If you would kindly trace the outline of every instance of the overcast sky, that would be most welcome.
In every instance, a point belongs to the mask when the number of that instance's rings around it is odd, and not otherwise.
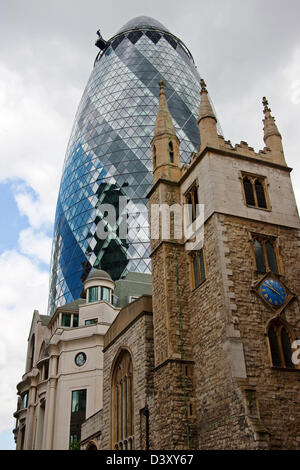
[[[246,141],[257,150],[263,148],[262,97],[267,97],[282,136],[287,164],[294,168],[292,177],[298,204],[300,200],[299,112],[300,108],[300,0],[188,0],[181,2],[166,0],[131,0],[110,2],[98,0],[0,0],[0,275],[0,323],[0,450],[14,446],[11,430],[14,426],[12,415],[16,408],[16,386],[24,372],[27,338],[34,308],[46,314],[52,229],[59,184],[65,151],[78,104],[91,71],[97,51],[94,45],[97,28],[107,40],[130,19],[140,15],[152,16],[166,26],[172,33],[181,38],[191,52],[200,73],[205,79],[226,139],[230,139],[233,144]]]

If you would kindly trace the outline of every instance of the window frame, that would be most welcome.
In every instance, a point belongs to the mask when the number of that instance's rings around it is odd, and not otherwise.
[[[268,192],[268,188],[269,184],[266,176],[241,171],[240,179],[241,181],[242,191],[244,202],[247,207],[252,208],[258,209],[266,211],[270,211],[272,210],[271,206]],[[252,186],[252,192],[254,201],[254,205],[247,203],[247,199],[245,190],[244,181],[246,179],[248,179]],[[262,207],[258,205],[258,201],[257,192],[255,185],[257,181],[262,185],[266,207]]]
[[[190,258],[191,280],[192,291],[193,291],[197,290],[200,286],[204,284],[207,279],[207,273],[205,255],[204,251],[204,247],[203,246],[200,250],[196,250],[192,252],[189,254]],[[197,262],[199,281],[198,285],[196,285],[195,273],[194,266],[195,258]],[[202,269],[203,267],[204,277],[203,277],[201,267]],[[201,262],[201,252],[202,254],[202,265]]]
[[[199,205],[200,198],[199,197],[199,184],[198,180],[195,180],[184,194],[184,198],[185,204],[190,204],[189,201],[189,197],[191,200],[192,211],[191,213],[189,209],[188,211],[188,225],[191,225],[196,220],[199,215],[199,210],[197,210],[197,204]],[[197,197],[197,201],[195,204],[195,192]]]
[[[121,450],[134,449],[134,435],[135,431],[134,414],[134,379],[133,381],[134,371],[132,357],[131,353],[126,349],[122,349],[117,356],[112,372],[111,381],[111,400],[112,404],[111,411],[111,440],[112,448],[116,450]]]
[[[300,366],[294,363],[292,368],[287,363],[282,342],[282,331],[285,330],[288,336],[290,349],[293,353],[292,345],[296,338],[295,334],[292,328],[284,321],[281,318],[278,317],[271,319],[268,323],[265,334],[266,336],[267,345],[269,361],[272,368],[277,369],[282,369],[292,371],[300,369]],[[270,338],[270,331],[272,327],[275,331],[276,339],[276,343],[277,351],[279,354],[281,365],[275,365],[273,359],[271,343]]]

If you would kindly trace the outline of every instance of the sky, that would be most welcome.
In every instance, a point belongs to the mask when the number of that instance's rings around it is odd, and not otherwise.
[[[24,372],[28,336],[34,309],[45,315],[47,308],[51,243],[56,202],[65,152],[77,107],[91,71],[98,50],[94,44],[99,27],[104,38],[109,40],[128,20],[141,15],[150,16],[158,20],[183,41],[192,53],[199,72],[205,80],[226,140],[230,139],[233,145],[243,140],[257,150],[263,149],[262,97],[266,95],[282,136],[287,164],[293,168],[292,179],[298,206],[300,202],[300,135],[299,131],[300,97],[300,0],[190,0],[175,2],[171,0],[133,0],[106,2],[99,0],[0,0],[0,276],[0,449],[14,449],[12,430],[15,424],[13,413],[16,408],[16,386]]]

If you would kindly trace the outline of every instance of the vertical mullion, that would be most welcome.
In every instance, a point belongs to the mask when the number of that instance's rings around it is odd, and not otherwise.
[[[128,386],[127,375],[125,378],[125,401],[125,420],[124,418],[125,424],[125,438],[129,437],[128,436]]]
[[[258,207],[257,195],[256,194],[255,179],[251,178],[251,182],[253,195],[254,197],[255,207]]]

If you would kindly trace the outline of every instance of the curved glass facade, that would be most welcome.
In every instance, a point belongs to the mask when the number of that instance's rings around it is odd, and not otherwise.
[[[188,162],[192,152],[197,152],[200,142],[197,120],[200,100],[200,78],[190,53],[181,41],[170,33],[158,21],[145,17],[140,17],[130,21],[109,41],[103,46],[96,59],[94,67],[79,106],[66,153],[56,212],[50,276],[49,314],[53,314],[55,308],[78,298],[82,289],[82,276],[92,266],[106,270],[113,279],[118,279],[130,271],[151,273],[148,234],[148,212],[146,196],[152,185],[152,161],[151,142],[158,105],[159,90],[158,81],[163,78],[169,107],[177,134],[180,141],[182,163]],[[127,239],[111,238],[99,240],[96,233],[97,225],[103,216],[98,209],[99,203],[114,203],[117,209],[120,194],[129,198],[127,221],[129,229]]]

